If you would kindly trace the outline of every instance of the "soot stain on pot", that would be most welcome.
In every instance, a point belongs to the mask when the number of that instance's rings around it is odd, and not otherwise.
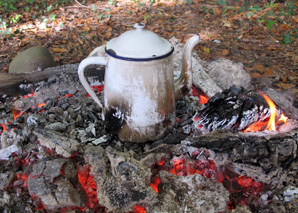
[[[126,124],[125,118],[126,116],[126,112],[125,107],[114,107],[114,106],[108,108],[105,113],[105,128],[108,133],[117,133],[122,126]]]
[[[187,88],[187,85],[184,84],[182,88],[181,87],[181,92],[184,96],[185,95],[189,92],[188,86]]]

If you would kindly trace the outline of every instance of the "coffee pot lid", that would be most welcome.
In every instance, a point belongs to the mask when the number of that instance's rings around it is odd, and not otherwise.
[[[122,34],[118,37],[111,40],[106,44],[106,53],[112,57],[119,58],[125,60],[133,60],[140,61],[153,60],[163,58],[168,56],[172,54],[174,49],[171,43],[165,39],[161,38],[156,34],[150,31],[143,29],[146,25],[141,23],[137,23],[133,26],[137,29],[128,31]]]

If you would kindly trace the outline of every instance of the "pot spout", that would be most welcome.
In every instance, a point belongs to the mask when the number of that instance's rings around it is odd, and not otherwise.
[[[180,64],[180,69],[181,73],[179,77],[175,82],[175,99],[178,100],[188,93],[192,85],[192,51],[195,46],[201,41],[200,36],[197,34],[190,38],[185,45],[183,51],[182,60]]]

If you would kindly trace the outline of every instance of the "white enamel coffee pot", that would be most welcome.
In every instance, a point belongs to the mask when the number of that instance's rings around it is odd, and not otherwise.
[[[173,75],[173,59],[172,54],[174,49],[170,42],[160,37],[156,34],[150,31],[144,29],[144,24],[137,23],[133,26],[137,29],[128,31],[118,37],[111,40],[106,44],[105,51],[108,57],[88,57],[81,62],[78,68],[78,73],[80,81],[93,100],[103,109],[103,118],[107,130],[118,134],[120,140],[134,142],[145,142],[159,139],[169,133],[172,129],[176,121],[175,100],[181,98],[188,92],[192,85],[192,80],[191,57],[192,50],[200,40],[200,35],[194,35],[186,44],[183,51],[182,61],[180,65],[181,73],[179,78],[175,81]],[[103,106],[97,96],[91,88],[84,75],[84,71],[87,65],[106,65],[104,84],[104,95]]]

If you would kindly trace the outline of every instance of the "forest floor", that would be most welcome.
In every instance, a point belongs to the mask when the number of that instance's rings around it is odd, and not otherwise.
[[[102,45],[111,39],[118,36],[124,32],[133,28],[133,23],[140,22],[146,24],[146,29],[150,30],[167,39],[174,37],[185,43],[189,37],[195,34],[200,34],[203,40],[194,50],[204,60],[211,61],[222,57],[237,62],[243,63],[245,68],[253,79],[267,77],[277,90],[289,90],[298,100],[298,3],[294,0],[272,2],[259,0],[250,1],[238,0],[202,0],[166,1],[156,1],[152,4],[150,0],[126,0],[122,1],[106,0],[99,1],[95,0],[78,1],[74,0],[52,0],[48,1],[40,0],[24,0],[16,5],[0,5],[0,72],[7,72],[11,60],[20,52],[30,47],[37,46],[45,46],[51,51],[57,65],[78,63],[87,56],[94,48]]]

